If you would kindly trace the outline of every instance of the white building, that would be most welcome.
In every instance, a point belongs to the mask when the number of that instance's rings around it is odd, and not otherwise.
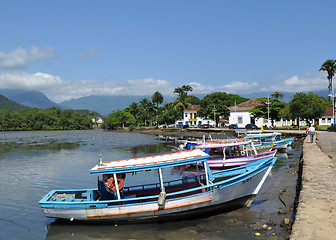
[[[183,120],[180,120],[176,121],[176,125],[181,126],[182,125],[194,126],[196,127],[201,125],[206,124],[213,126],[214,125],[214,121],[211,119],[206,119],[198,117],[198,114],[197,114],[200,109],[200,105],[191,105],[184,110],[183,116]]]
[[[265,123],[264,119],[258,119],[258,121],[255,121],[254,117],[249,111],[253,109],[254,107],[259,106],[263,104],[259,99],[255,98],[253,99],[252,99],[234,106],[229,107],[230,113],[229,120],[229,124],[237,124],[239,128],[244,128],[246,124],[253,123],[260,127],[265,125]],[[266,121],[267,123],[267,118]]]
[[[265,103],[263,103],[256,98],[255,98],[242,103],[235,106],[229,107],[230,113],[229,124],[237,124],[239,128],[244,128],[246,124],[252,123],[259,127],[264,126],[271,126],[271,119],[267,119],[261,118],[255,118],[249,111],[255,107]],[[316,120],[312,120],[314,125],[331,125],[333,120],[332,107],[326,108],[326,113],[320,118]],[[282,126],[286,126],[297,125],[297,120],[285,120],[281,119],[280,121],[274,121],[273,125],[277,127]],[[300,120],[300,126],[308,125],[305,120]]]
[[[328,107],[326,110],[325,114],[320,118],[316,121],[315,120],[315,125],[331,125],[332,122],[333,124],[333,118],[332,107]]]
[[[92,119],[92,122],[98,125],[99,127],[103,122],[102,118],[98,117],[96,117]]]

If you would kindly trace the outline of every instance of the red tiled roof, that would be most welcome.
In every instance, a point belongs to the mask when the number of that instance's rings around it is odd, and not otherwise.
[[[236,109],[237,111],[242,110],[248,110],[248,109],[250,110],[255,107],[258,106],[260,106],[264,104],[264,103],[257,98],[253,98],[255,99],[251,99],[245,102],[238,104],[239,105],[229,107],[229,109],[234,111],[236,106]]]
[[[189,106],[184,110],[189,111],[198,111],[202,108],[201,107],[200,105],[193,105]]]

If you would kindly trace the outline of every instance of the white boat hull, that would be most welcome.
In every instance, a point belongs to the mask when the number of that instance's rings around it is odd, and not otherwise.
[[[272,167],[269,167],[252,176],[247,176],[240,181],[232,184],[226,183],[222,185],[218,185],[210,191],[178,199],[167,199],[164,207],[160,208],[156,202],[147,203],[135,203],[134,205],[120,206],[112,205],[102,208],[95,207],[94,202],[89,203],[92,208],[54,208],[42,207],[44,214],[48,217],[84,221],[132,222],[137,221],[143,222],[146,221],[160,221],[187,218],[204,213],[221,210],[222,211],[235,208],[242,207],[251,203],[251,199],[257,194],[270,171]],[[96,202],[102,204],[101,200]]]

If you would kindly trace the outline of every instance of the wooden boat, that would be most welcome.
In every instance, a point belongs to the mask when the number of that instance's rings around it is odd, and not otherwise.
[[[245,141],[238,141],[237,142],[233,141],[229,142],[213,143],[208,143],[196,146],[196,149],[202,149],[210,155],[208,162],[210,168],[221,168],[237,166],[245,165],[258,160],[270,157],[274,157],[277,151],[277,150],[270,151],[266,151],[258,153],[254,146],[253,142],[251,140]]]
[[[205,144],[216,144],[220,143],[221,144],[242,143],[242,145],[246,145],[244,151],[248,151],[248,154],[253,155],[255,150],[259,153],[268,152],[272,150],[275,146],[274,144],[270,143],[253,143],[254,147],[251,146],[250,141],[252,140],[242,138],[222,139],[217,139],[205,140],[203,137],[203,140],[200,140],[186,141],[184,145],[177,147],[172,148],[172,151],[176,151],[185,149],[189,150],[196,149],[196,145],[197,146]]]
[[[46,217],[66,219],[77,221],[107,221],[112,223],[127,222],[167,221],[179,219],[201,217],[205,214],[219,213],[221,211],[250,205],[254,197],[259,191],[275,162],[276,157],[265,158],[245,166],[220,171],[212,172],[207,162],[209,155],[200,150],[190,150],[161,155],[105,162],[90,169],[90,174],[102,174],[104,181],[98,179],[99,187],[94,189],[52,190],[41,199],[39,203]],[[181,166],[196,163],[202,163],[204,167],[202,172],[200,171],[171,180],[163,179],[162,172],[166,169],[169,173],[172,167]],[[158,180],[148,183],[141,183],[140,180],[145,178],[136,179],[136,185],[128,186],[128,178],[139,177],[139,175],[148,174],[148,171],[157,171]],[[116,192],[111,191],[112,187]],[[107,187],[108,183],[112,185]]]
[[[273,133],[262,133],[252,134],[248,134],[243,138],[250,139],[256,143],[257,144],[263,144],[270,143],[275,145],[274,149],[285,149],[293,143],[295,137],[283,139],[281,137],[281,133],[275,132]]]

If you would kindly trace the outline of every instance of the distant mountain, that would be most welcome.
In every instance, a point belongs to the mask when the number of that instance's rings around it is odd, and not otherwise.
[[[22,105],[10,100],[4,96],[2,95],[0,95],[0,109],[7,108],[12,111],[16,111],[22,109],[29,108],[26,106]]]
[[[6,97],[11,100],[26,106],[34,108],[40,108],[44,109],[48,108],[57,107],[63,109],[65,108],[58,104],[53,102],[42,93],[38,91],[32,91],[18,90],[4,89],[0,89],[0,94],[4,95]]]

